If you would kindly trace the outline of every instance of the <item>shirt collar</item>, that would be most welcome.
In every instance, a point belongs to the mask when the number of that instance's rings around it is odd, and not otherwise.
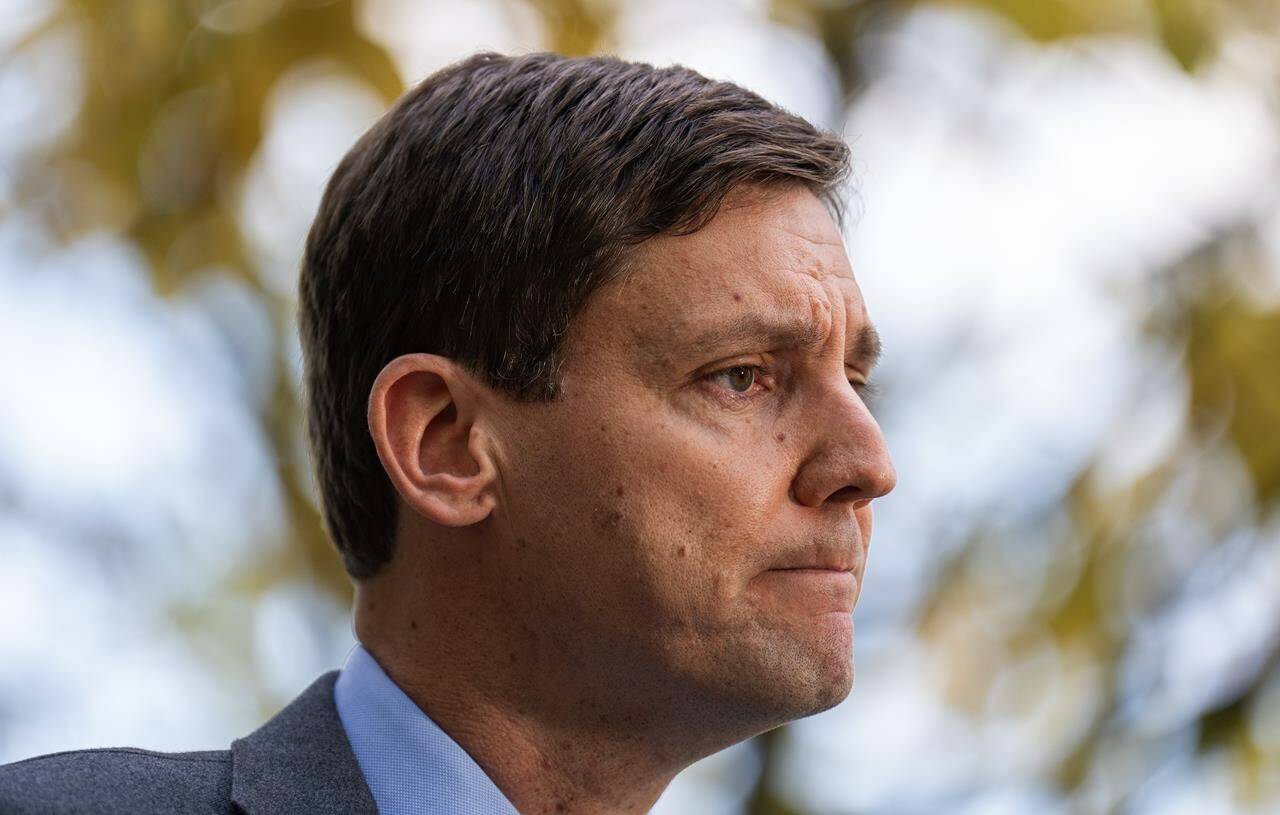
[[[358,643],[349,655],[334,686],[334,698],[340,720],[381,815],[453,815],[475,813],[490,815],[518,815],[516,810],[478,764],[390,679],[375,658]]]

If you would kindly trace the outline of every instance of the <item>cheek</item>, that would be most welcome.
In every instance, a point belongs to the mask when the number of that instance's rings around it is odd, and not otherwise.
[[[637,517],[645,542],[651,546],[656,568],[674,563],[681,572],[671,581],[726,601],[744,591],[749,580],[775,554],[778,541],[773,536],[777,515],[788,499],[788,484],[781,456],[762,457],[753,453],[746,435],[722,436],[718,434],[678,432],[678,426],[655,434],[643,456],[635,458],[632,481],[636,487]]]
[[[513,462],[513,532],[537,544],[528,554],[564,567],[548,590],[575,591],[583,603],[593,603],[583,592],[607,599],[613,611],[648,611],[675,620],[707,619],[733,606],[752,577],[776,555],[775,518],[789,497],[785,458],[765,427],[759,434],[709,429],[639,397],[606,405],[602,402],[530,433],[519,462]]]
[[[859,528],[861,540],[864,550],[868,549],[871,543],[873,528],[873,507],[869,504],[855,511],[855,515]]]

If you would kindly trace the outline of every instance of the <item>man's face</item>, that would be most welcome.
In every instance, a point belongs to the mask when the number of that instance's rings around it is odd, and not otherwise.
[[[510,607],[546,651],[546,669],[585,685],[624,687],[706,715],[734,718],[763,728],[828,708],[846,697],[852,685],[852,619],[872,530],[871,500],[891,490],[895,477],[883,437],[859,394],[879,348],[837,229],[823,206],[807,189],[736,189],[709,225],[692,235],[651,239],[633,253],[634,274],[598,289],[574,321],[567,341],[561,398],[546,405],[509,405],[503,419],[502,494],[494,519],[510,557]]]

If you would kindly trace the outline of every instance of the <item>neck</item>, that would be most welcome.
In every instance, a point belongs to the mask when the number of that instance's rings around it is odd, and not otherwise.
[[[675,775],[690,764],[733,741],[700,737],[707,730],[662,712],[673,706],[669,689],[662,699],[640,690],[635,677],[614,677],[593,683],[584,682],[584,668],[528,626],[480,587],[453,585],[447,602],[424,604],[420,598],[434,596],[425,583],[436,583],[442,575],[412,577],[416,592],[393,586],[357,590],[357,636],[399,687],[476,761],[519,812],[588,815],[648,812]]]

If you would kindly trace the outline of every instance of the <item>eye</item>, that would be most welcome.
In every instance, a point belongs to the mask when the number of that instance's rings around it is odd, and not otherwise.
[[[771,388],[769,370],[760,365],[742,364],[718,370],[704,375],[703,380],[723,383],[726,391],[736,396],[749,394],[755,385],[760,384],[767,389]],[[858,376],[847,380],[849,385],[869,408],[873,406],[880,394],[880,388],[875,383],[862,379]],[[765,376],[765,382],[760,381],[761,376]]]
[[[755,366],[738,365],[716,373],[724,376],[726,382],[731,390],[740,393],[746,393],[755,382],[756,370]]]
[[[880,394],[880,388],[874,383],[867,381],[862,381],[855,379],[850,379],[849,383],[859,395],[865,404],[869,406],[875,403]]]
[[[768,388],[768,372],[761,365],[741,364],[711,372],[703,376],[704,380],[718,384],[722,395],[733,398],[753,396],[757,386]]]

